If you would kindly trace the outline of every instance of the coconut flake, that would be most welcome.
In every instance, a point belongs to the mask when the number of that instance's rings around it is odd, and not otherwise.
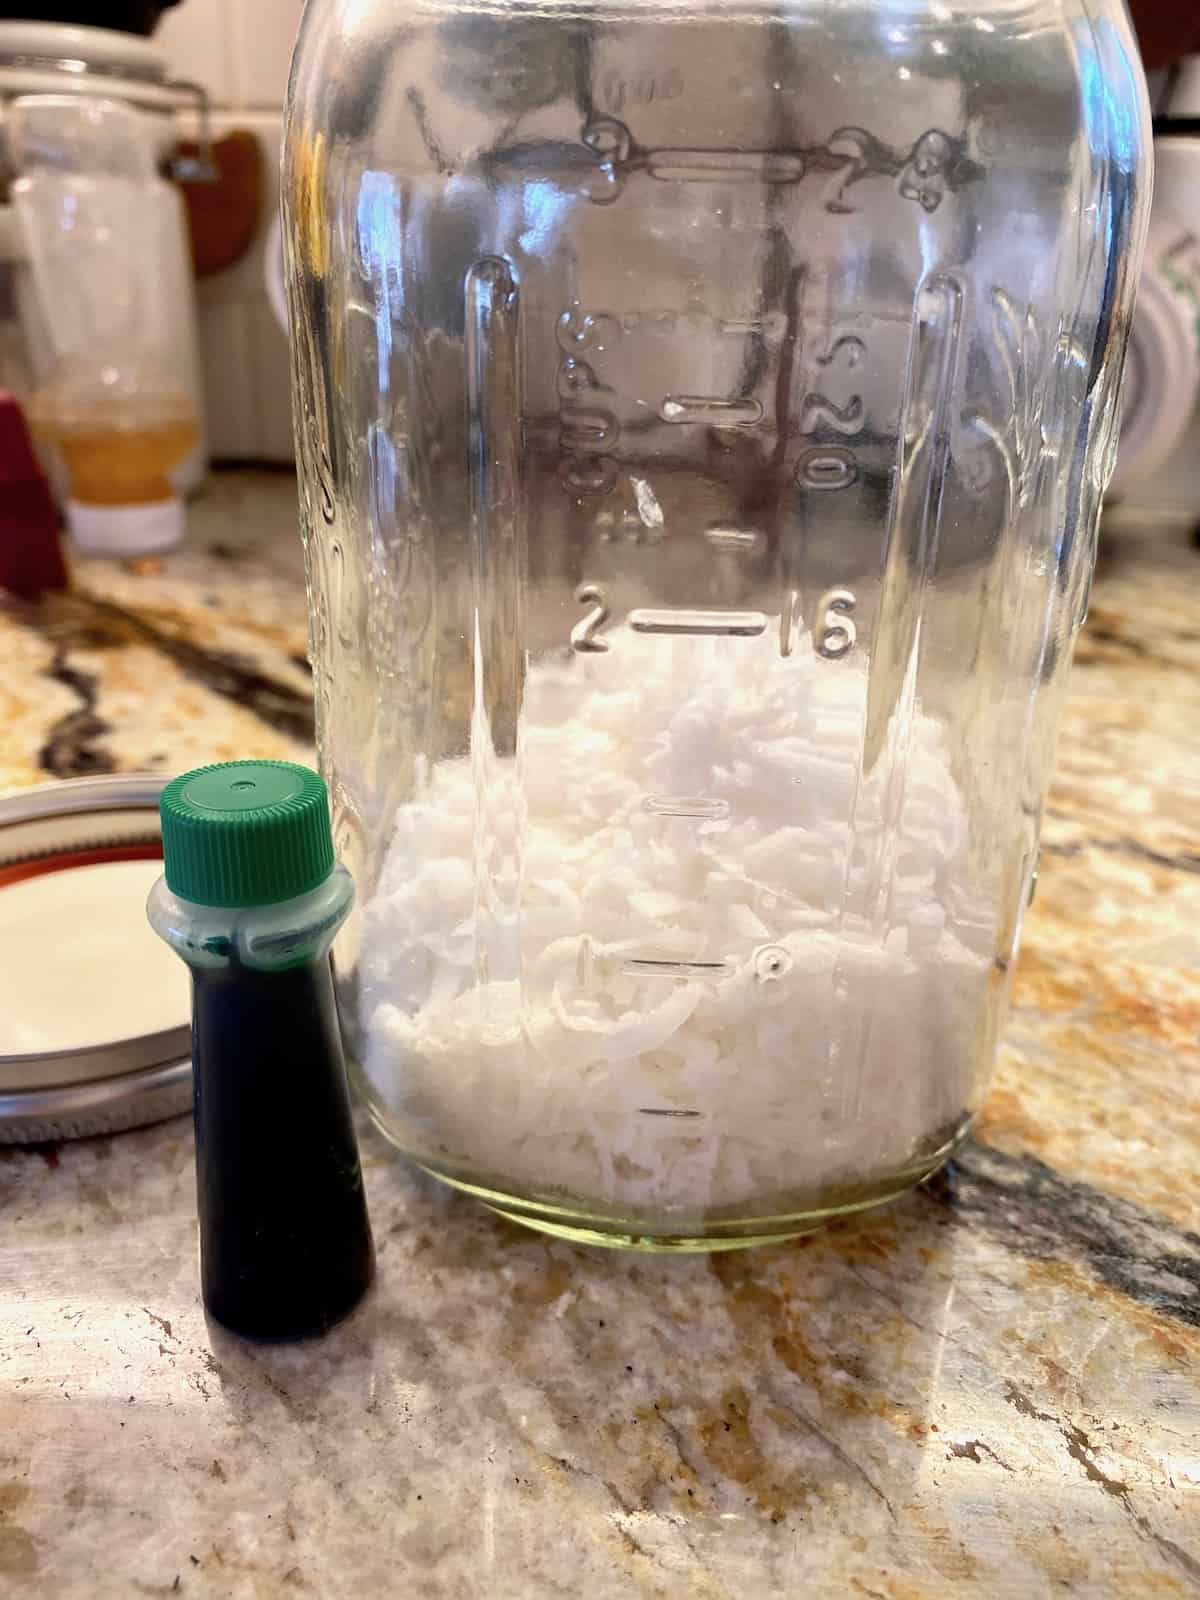
[[[376,891],[365,910],[359,971],[366,1075],[401,1144],[434,1163],[451,1163],[521,1192],[565,1194],[580,1203],[673,1214],[770,1204],[833,1183],[884,1177],[959,1117],[970,1100],[990,1033],[988,980],[995,918],[967,875],[968,820],[939,725],[921,714],[890,732],[873,773],[860,773],[867,675],[852,663],[821,664],[806,637],[785,661],[770,640],[700,641],[640,636],[623,627],[608,630],[609,654],[532,667],[524,684],[520,766],[489,757],[487,789],[477,793],[469,757],[425,767],[420,790],[399,811]],[[647,794],[717,799],[724,819],[664,815]]]

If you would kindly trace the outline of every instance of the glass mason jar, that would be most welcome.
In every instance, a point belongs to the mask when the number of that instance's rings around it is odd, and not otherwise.
[[[284,159],[295,404],[321,759],[331,790],[338,850],[358,881],[358,908],[336,946],[341,1001],[359,1084],[381,1129],[423,1167],[524,1222],[575,1238],[668,1250],[752,1243],[890,1198],[936,1169],[963,1136],[986,1086],[1036,856],[1057,708],[1086,597],[1101,496],[1112,464],[1118,379],[1145,221],[1149,139],[1144,87],[1121,0],[982,0],[967,11],[931,0],[703,0],[679,9],[636,0],[529,1],[310,0],[293,68]]]

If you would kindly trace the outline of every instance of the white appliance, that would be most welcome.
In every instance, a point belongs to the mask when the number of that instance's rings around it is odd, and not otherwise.
[[[178,159],[178,115],[200,111],[202,131],[206,136],[207,98],[201,86],[169,77],[165,56],[150,40],[109,29],[19,21],[0,21],[0,202],[21,174],[12,161],[6,111],[17,98],[32,96],[80,96],[130,107],[151,170],[190,178],[205,176],[205,163]],[[198,424],[198,442],[171,475],[177,491],[186,492],[198,487],[206,470],[204,403],[193,276],[185,210],[177,188],[165,180],[155,182],[154,206],[166,216],[161,246],[163,269],[153,279],[146,320],[166,330],[175,377],[191,399]],[[53,361],[54,341],[48,323],[54,310],[33,279],[27,241],[13,205],[0,203],[0,386],[21,390],[46,378]]]
[[[1110,489],[1112,498],[1149,509],[1175,510],[1200,518],[1200,479],[1197,472],[1200,438],[1200,55],[1184,60],[1169,87],[1165,107],[1155,121],[1155,183],[1152,218],[1127,352],[1118,461]]]

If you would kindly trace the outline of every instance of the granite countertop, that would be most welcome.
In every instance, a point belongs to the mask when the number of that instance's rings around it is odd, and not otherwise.
[[[378,1284],[357,1314],[320,1344],[254,1349],[207,1325],[197,1300],[191,1135],[186,1119],[114,1138],[0,1152],[0,1594],[75,1596],[520,1596],[873,1597],[1112,1595],[1161,1597],[1200,1593],[1200,1000],[1195,974],[1200,948],[1200,558],[1181,536],[1129,527],[1108,536],[1068,702],[1041,863],[994,1093],[955,1170],[882,1213],[761,1251],[670,1260],[582,1250],[528,1233],[417,1177],[368,1131],[363,1153],[379,1253]],[[292,481],[249,473],[214,478],[183,552],[136,569],[85,561],[72,596],[0,611],[0,785],[250,755],[305,757],[312,733]]]

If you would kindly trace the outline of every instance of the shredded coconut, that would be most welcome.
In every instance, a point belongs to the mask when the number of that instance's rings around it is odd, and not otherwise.
[[[525,679],[517,756],[497,759],[478,706],[470,756],[436,763],[399,813],[376,891],[365,910],[359,972],[366,1077],[403,1145],[419,1157],[514,1191],[635,1213],[683,1214],[772,1203],[826,1186],[885,1177],[953,1127],[967,1106],[986,1026],[992,927],[967,893],[965,812],[935,720],[896,716],[870,776],[860,778],[867,676],[854,662],[821,663],[805,635],[786,659],[770,635],[736,642],[642,636],[622,626],[606,633],[609,653],[535,665]]]

